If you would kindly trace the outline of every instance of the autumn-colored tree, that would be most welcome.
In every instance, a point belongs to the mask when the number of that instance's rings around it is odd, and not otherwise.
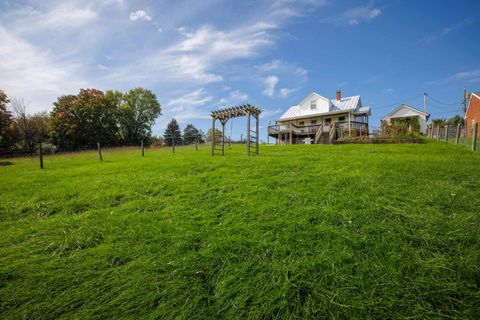
[[[62,148],[69,148],[90,147],[99,142],[103,145],[111,145],[117,143],[117,130],[116,113],[118,109],[118,98],[113,94],[106,94],[102,91],[95,89],[81,89],[78,95],[68,95],[59,97],[55,103],[51,116],[51,135],[57,145]]]

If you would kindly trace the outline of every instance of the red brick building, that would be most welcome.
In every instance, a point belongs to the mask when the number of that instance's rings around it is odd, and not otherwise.
[[[470,97],[469,101],[465,115],[465,122],[467,130],[467,133],[468,137],[472,137],[472,127],[474,122],[479,123],[479,127],[480,125],[480,91],[470,93]],[[480,127],[477,132],[477,137],[480,137]]]

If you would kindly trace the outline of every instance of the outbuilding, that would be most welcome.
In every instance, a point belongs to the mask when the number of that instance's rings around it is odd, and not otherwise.
[[[417,109],[405,104],[401,104],[401,105],[381,119],[389,125],[396,121],[400,121],[410,119],[418,119],[419,129],[420,133],[425,134],[427,133],[427,122],[430,116],[430,114]]]

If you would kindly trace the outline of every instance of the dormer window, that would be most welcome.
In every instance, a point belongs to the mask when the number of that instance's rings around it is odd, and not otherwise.
[[[316,110],[316,100],[312,100],[310,105],[311,109],[312,110]]]

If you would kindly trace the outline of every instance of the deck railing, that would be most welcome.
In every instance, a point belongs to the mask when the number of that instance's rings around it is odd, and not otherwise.
[[[268,126],[268,134],[289,133],[290,131],[294,134],[299,135],[305,135],[316,134],[319,129],[321,126],[321,124],[309,125],[298,126],[294,124],[274,124],[276,125],[272,125]]]
[[[337,122],[335,123],[335,127],[336,133],[338,138],[349,137],[362,136],[366,136],[366,138],[369,134],[368,124],[367,123],[352,121],[351,122],[345,121],[340,121],[342,122]]]

